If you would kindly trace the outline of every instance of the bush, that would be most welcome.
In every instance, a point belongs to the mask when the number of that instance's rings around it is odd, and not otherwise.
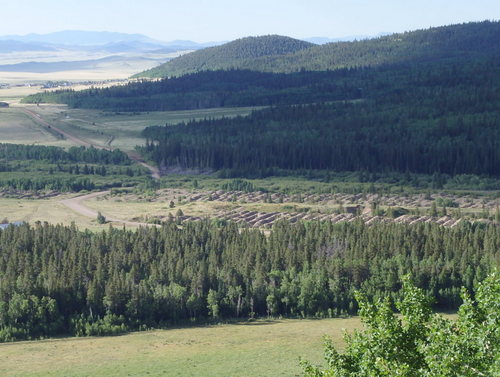
[[[465,289],[462,292],[463,303],[459,310],[457,320],[449,320],[431,312],[431,300],[406,277],[403,284],[403,299],[395,304],[402,316],[395,315],[389,298],[375,303],[369,302],[365,296],[358,292],[356,297],[360,307],[360,314],[366,327],[365,332],[357,332],[344,338],[347,344],[344,354],[339,353],[334,347],[330,339],[326,339],[325,356],[328,366],[327,370],[322,370],[306,362],[302,362],[307,377],[336,376],[342,377],[375,376],[435,377],[462,376],[500,376],[500,275],[494,272],[478,287],[475,303]]]
[[[106,218],[105,216],[100,213],[102,212],[98,212],[97,219],[98,224],[105,224],[106,222]]]

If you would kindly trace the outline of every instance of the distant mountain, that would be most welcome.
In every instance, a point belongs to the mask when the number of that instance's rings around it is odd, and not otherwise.
[[[141,34],[132,34],[113,32],[107,32],[68,30],[45,34],[12,35],[0,36],[0,41],[4,41],[24,43],[26,48],[17,50],[30,51],[36,51],[40,49],[40,46],[46,46],[75,49],[76,48],[93,49],[104,46],[109,49],[123,50],[127,51],[131,49],[140,50],[151,50],[163,48],[176,51],[187,50],[196,50],[208,47],[219,45],[225,42],[215,42],[199,43],[188,40],[175,40],[167,42],[156,40]]]
[[[12,53],[28,51],[53,51],[57,49],[53,46],[37,43],[32,43],[24,42],[13,40],[0,40],[0,53]]]
[[[66,51],[79,52],[98,53],[106,55],[130,53],[140,53],[145,52],[155,54],[171,54],[182,51],[189,52],[222,44],[223,42],[215,42],[199,43],[187,40],[174,40],[169,42],[159,41],[140,34],[132,34],[109,32],[79,31],[63,31],[47,34],[30,34],[21,36],[17,35],[0,36],[0,54],[9,53],[42,52],[40,51],[58,51],[62,55]],[[20,59],[24,58],[21,54]]]
[[[90,46],[103,45],[121,42],[142,42],[159,44],[160,42],[141,34],[132,34],[112,32],[102,31],[104,32],[90,31],[68,30],[45,34],[30,34],[21,36],[17,35],[12,35],[0,37],[0,40],[15,40],[25,42],[33,42],[60,45],[69,45]]]
[[[171,76],[208,69],[209,70],[240,68],[248,62],[263,57],[278,57],[311,48],[314,44],[304,41],[282,36],[274,35],[242,38],[222,45],[208,48],[193,52],[179,57],[158,67],[135,76],[158,77]]]
[[[98,46],[92,46],[93,50],[105,51],[111,53],[116,53],[137,52],[141,51],[148,52],[160,50],[166,48],[161,44],[144,42],[136,41],[132,41],[128,42],[122,42],[112,43],[104,45]],[[187,47],[183,46],[179,46],[179,50],[175,50],[170,49],[171,52],[182,50],[187,50]]]
[[[178,46],[191,47],[191,49],[195,50],[203,48],[218,46],[227,43],[227,41],[216,41],[200,43],[191,41],[189,40],[174,40],[164,43],[164,44],[168,46]]]
[[[0,65],[0,72],[21,72],[44,73],[63,72],[85,70],[96,70],[111,66],[117,70],[129,66],[153,66],[159,60],[151,58],[146,55],[141,57],[137,56],[130,56],[124,57],[116,55],[117,56],[108,56],[103,58],[72,61],[40,62],[33,61],[11,64]]]
[[[313,70],[317,71],[342,68],[374,66],[400,63],[452,58],[470,54],[475,55],[490,54],[496,51],[500,55],[500,22],[479,22],[446,26],[395,34],[372,39],[349,42],[340,42],[317,45],[284,37],[272,36],[240,39],[221,46],[202,50],[183,55],[160,66],[136,75],[135,77],[164,77],[175,76],[207,70],[213,70],[233,68],[269,72],[294,72],[302,70]]]

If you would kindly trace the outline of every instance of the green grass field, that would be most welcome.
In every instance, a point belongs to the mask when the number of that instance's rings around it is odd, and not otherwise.
[[[137,113],[113,113],[90,110],[69,109],[63,105],[56,105],[30,106],[25,106],[38,113],[43,120],[78,138],[95,145],[108,146],[125,150],[133,150],[135,146],[144,144],[144,140],[141,136],[141,131],[148,126],[170,124],[174,124],[195,119],[227,117],[250,114],[252,108],[207,109],[199,110]],[[18,123],[30,121],[35,128],[43,129],[23,114],[18,106],[8,109],[11,118],[6,118],[0,111],[0,123],[16,129]],[[33,131],[26,132],[24,128],[19,130],[17,138],[4,139],[4,135],[0,133],[0,142],[18,142],[15,140],[24,140],[24,143],[36,143],[52,145],[57,141],[53,136],[51,140],[40,139]]]
[[[56,137],[43,127],[39,126],[33,119],[16,108],[10,108],[6,109],[0,109],[0,143],[31,144],[62,146],[71,146],[71,144],[67,141],[56,138]]]
[[[339,346],[343,344],[342,337],[343,329],[352,330],[361,326],[359,318],[345,319],[301,320],[261,320],[231,324],[139,332],[116,337],[88,338],[73,338],[0,344],[0,375],[7,376],[153,376],[231,377],[256,376],[262,377],[295,376],[300,375],[299,356],[318,364],[322,362],[323,352],[322,335],[329,334]]]

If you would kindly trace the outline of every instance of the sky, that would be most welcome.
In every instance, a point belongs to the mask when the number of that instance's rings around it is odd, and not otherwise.
[[[200,42],[233,40],[239,37],[273,34],[285,35],[297,38],[305,38],[317,36],[335,38],[360,35],[372,36],[384,32],[399,32],[464,22],[500,19],[500,0],[303,0],[101,0],[17,0],[13,1],[2,1],[1,7],[0,35],[37,33],[41,34],[64,30],[83,30],[139,33],[163,41],[182,39]]]

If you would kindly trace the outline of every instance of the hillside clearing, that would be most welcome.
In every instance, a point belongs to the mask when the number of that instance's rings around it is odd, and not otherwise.
[[[144,144],[144,138],[140,135],[143,129],[152,125],[176,124],[196,119],[231,117],[248,114],[255,108],[224,108],[184,111],[177,111],[145,113],[117,113],[88,110],[77,110],[69,109],[64,105],[44,105],[38,106],[29,105],[21,107],[13,107],[0,111],[0,142],[65,146],[74,144],[69,140],[60,140],[47,131],[45,126],[38,124],[25,113],[26,109],[36,114],[42,122],[46,122],[68,134],[91,144],[98,146],[118,148],[125,150],[134,150],[135,146]]]

